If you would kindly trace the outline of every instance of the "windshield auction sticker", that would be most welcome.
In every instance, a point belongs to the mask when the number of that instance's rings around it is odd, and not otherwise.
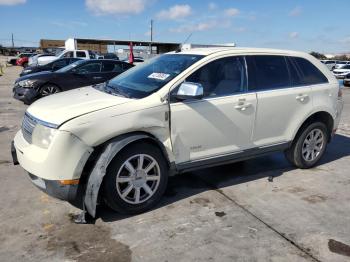
[[[156,72],[152,73],[152,74],[148,76],[148,78],[160,80],[164,81],[165,80],[171,75],[169,74],[161,73],[157,73]]]

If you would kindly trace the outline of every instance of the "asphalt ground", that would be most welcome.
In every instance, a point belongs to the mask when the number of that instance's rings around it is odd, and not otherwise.
[[[0,261],[264,261],[350,261],[350,90],[344,87],[344,97],[345,103],[340,126],[337,134],[329,145],[324,157],[317,167],[307,170],[296,169],[289,164],[280,153],[238,163],[180,175],[171,178],[164,198],[156,208],[144,214],[128,217],[119,215],[104,207],[99,208],[99,217],[94,225],[75,225],[71,219],[80,212],[68,204],[47,196],[32,185],[23,169],[19,166],[12,166],[10,151],[10,143],[20,126],[26,106],[12,98],[12,86],[21,69],[17,67],[7,67],[0,80]],[[0,62],[6,58],[0,56]]]

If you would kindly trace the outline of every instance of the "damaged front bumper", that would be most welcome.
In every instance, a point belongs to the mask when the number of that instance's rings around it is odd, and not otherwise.
[[[39,94],[38,91],[33,88],[25,88],[17,86],[16,85],[13,89],[13,97],[18,100],[22,101],[26,104],[30,104],[31,103],[37,98]]]
[[[48,180],[40,178],[32,174],[28,173],[30,179],[33,184],[42,191],[51,196],[58,199],[68,202],[74,206],[81,209],[83,208],[83,198],[85,189],[84,186],[78,183],[66,185],[61,183],[63,181],[52,180]]]

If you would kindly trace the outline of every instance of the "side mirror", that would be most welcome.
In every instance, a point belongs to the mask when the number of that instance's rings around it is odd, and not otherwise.
[[[199,83],[185,82],[181,84],[176,95],[176,98],[179,100],[198,99],[201,99],[203,96],[204,91],[203,90],[203,86]]]

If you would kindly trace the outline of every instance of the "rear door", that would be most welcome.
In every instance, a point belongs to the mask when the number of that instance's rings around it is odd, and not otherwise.
[[[261,147],[282,144],[289,142],[299,124],[312,110],[312,94],[310,86],[301,82],[301,77],[300,73],[294,65],[293,61],[283,56],[275,55],[256,55],[247,57],[249,81],[249,90],[256,92],[258,102],[254,132],[253,133],[253,141],[256,147]]]

